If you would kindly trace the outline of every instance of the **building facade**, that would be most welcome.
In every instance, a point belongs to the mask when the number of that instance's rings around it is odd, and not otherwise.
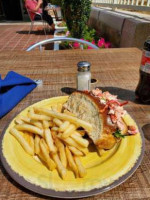
[[[26,13],[26,11],[24,7],[24,0],[0,0],[0,20],[4,20],[17,21],[24,20]]]

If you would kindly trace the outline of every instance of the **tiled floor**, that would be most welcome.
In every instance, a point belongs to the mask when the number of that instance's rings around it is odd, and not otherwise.
[[[49,33],[48,32],[46,36],[44,33],[43,28],[39,23],[39,25],[35,25],[32,33],[30,34],[28,34],[30,27],[30,25],[26,24],[16,24],[18,25],[8,24],[4,25],[0,24],[0,51],[3,50],[24,50],[29,46],[39,41],[53,37],[54,36]]]

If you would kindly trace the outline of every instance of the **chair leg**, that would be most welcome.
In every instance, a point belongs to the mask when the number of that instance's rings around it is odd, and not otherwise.
[[[33,28],[34,22],[33,20],[31,23],[31,24],[30,28],[29,33],[30,34]]]
[[[43,51],[41,44],[39,47],[40,52],[42,52],[42,49]]]
[[[46,30],[45,25],[45,21],[43,19],[43,25],[45,36],[46,34]]]

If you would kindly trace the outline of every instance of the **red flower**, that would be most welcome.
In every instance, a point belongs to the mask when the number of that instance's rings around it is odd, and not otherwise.
[[[104,38],[101,38],[98,42],[98,47],[103,48],[105,47],[105,42]]]
[[[88,49],[95,49],[92,47],[88,46]],[[96,45],[95,44],[95,41],[93,39],[92,44]]]

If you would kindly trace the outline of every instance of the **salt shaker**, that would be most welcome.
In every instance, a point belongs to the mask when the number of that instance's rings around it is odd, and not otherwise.
[[[82,61],[77,64],[78,69],[77,80],[77,90],[81,91],[88,90],[88,91],[90,90],[91,80],[91,75],[90,68],[91,64],[89,62],[85,61]]]

